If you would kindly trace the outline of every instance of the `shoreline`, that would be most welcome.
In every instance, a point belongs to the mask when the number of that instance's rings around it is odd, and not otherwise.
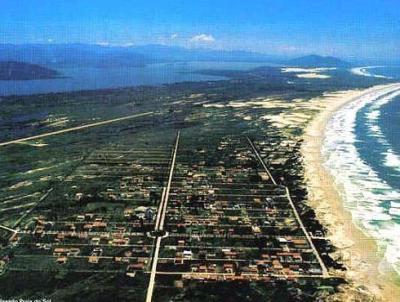
[[[315,211],[317,218],[328,231],[327,237],[338,250],[332,255],[344,264],[347,269],[344,273],[344,277],[349,283],[343,286],[337,296],[343,301],[353,301],[359,299],[378,299],[384,301],[395,301],[400,295],[400,286],[396,284],[397,275],[393,269],[386,268],[388,272],[382,273],[380,269],[383,258],[379,252],[376,240],[365,233],[353,222],[351,212],[345,209],[340,193],[340,189],[335,185],[334,180],[329,171],[323,166],[324,160],[321,152],[327,124],[333,114],[349,103],[357,99],[366,93],[376,91],[394,84],[380,85],[361,90],[342,91],[339,96],[324,103],[324,107],[311,121],[307,126],[303,137],[304,141],[301,148],[301,152],[304,160],[305,176],[309,197],[308,203]]]

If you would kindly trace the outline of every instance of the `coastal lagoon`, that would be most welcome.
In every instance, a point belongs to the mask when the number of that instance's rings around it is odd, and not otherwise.
[[[144,67],[93,68],[86,67],[66,68],[56,68],[65,78],[43,80],[11,81],[0,81],[0,96],[15,95],[26,95],[42,93],[67,92],[74,91],[116,88],[132,86],[149,85],[158,85],[189,81],[213,81],[226,79],[226,77],[201,74],[197,71],[204,70],[220,70],[222,69],[245,70],[270,64],[263,62],[258,63],[250,62],[178,62],[176,63],[150,64]]]

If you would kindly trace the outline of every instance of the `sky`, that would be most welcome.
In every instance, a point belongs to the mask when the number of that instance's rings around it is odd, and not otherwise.
[[[132,45],[155,44],[175,45],[193,48],[235,49],[248,50],[270,54],[293,55],[313,53],[355,58],[400,58],[400,0],[212,0],[64,0],[0,0],[0,43],[81,43],[128,46]]]

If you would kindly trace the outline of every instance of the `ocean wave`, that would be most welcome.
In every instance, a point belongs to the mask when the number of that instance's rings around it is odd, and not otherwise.
[[[367,124],[370,134],[380,138],[379,142],[389,145],[385,139],[377,123],[379,116],[379,108],[400,94],[400,85],[391,85],[384,89],[368,93],[350,103],[334,114],[327,125],[322,150],[325,161],[325,165],[331,173],[337,186],[342,188],[341,193],[345,208],[351,212],[354,221],[365,232],[376,239],[379,247],[385,254],[385,260],[400,274],[400,226],[395,210],[391,210],[392,202],[400,205],[400,191],[395,189],[385,182],[372,167],[363,161],[355,145],[356,141],[355,129],[357,113],[360,109],[372,104],[367,115]],[[392,149],[387,149],[387,164],[394,165],[400,157],[397,158]]]
[[[369,131],[369,135],[378,138],[378,141],[381,146],[386,148],[386,151],[382,152],[384,156],[384,160],[383,164],[388,167],[393,168],[399,172],[400,172],[400,156],[395,152],[390,144],[386,139],[379,125],[379,120],[381,107],[390,102],[400,95],[400,91],[396,91],[383,97],[379,98],[369,106],[368,111],[366,114],[367,120],[366,125]]]
[[[385,75],[374,74],[368,71],[370,69],[379,68],[385,66],[367,66],[363,67],[358,67],[350,69],[351,73],[352,73],[356,75],[370,77],[381,78],[388,79],[392,79],[392,77],[384,76]]]
[[[400,166],[400,156],[394,152],[390,147],[384,154],[385,154],[385,166],[394,168],[397,170],[399,170]]]

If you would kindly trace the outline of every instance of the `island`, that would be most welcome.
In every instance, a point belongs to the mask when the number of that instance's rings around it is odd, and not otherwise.
[[[21,80],[38,80],[59,78],[61,76],[60,73],[55,70],[44,67],[39,65],[21,62],[15,61],[0,61],[0,80],[10,81]]]

